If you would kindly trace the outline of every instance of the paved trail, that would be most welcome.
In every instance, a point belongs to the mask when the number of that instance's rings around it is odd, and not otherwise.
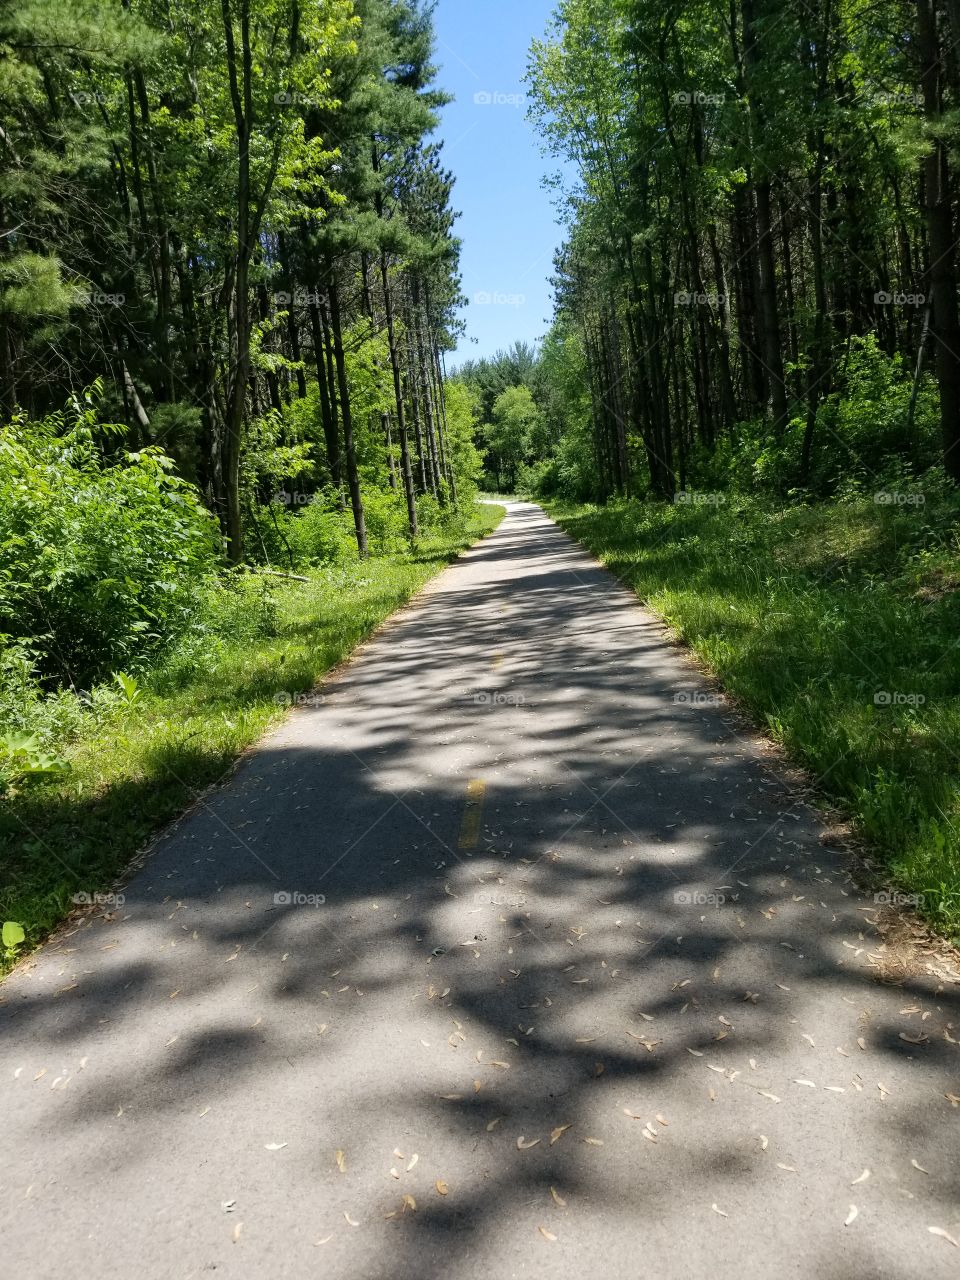
[[[330,1277],[339,1280],[667,1277],[855,1279],[958,1276],[960,1250],[930,1226],[960,1239],[960,1105],[960,989],[929,974],[891,986],[877,982],[872,903],[857,895],[817,821],[720,709],[697,701],[707,686],[650,615],[533,506],[515,503],[500,530],[449,569],[325,687],[322,704],[298,711],[167,836],[127,887],[124,908],[62,937],[2,988],[0,1230],[4,1275],[39,1278]]]

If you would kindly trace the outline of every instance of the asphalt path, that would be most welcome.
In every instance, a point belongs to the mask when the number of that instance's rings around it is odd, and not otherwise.
[[[4,1273],[24,1279],[319,1276],[345,1280],[674,1277],[852,1280],[960,1275],[960,988],[936,955],[895,956],[875,929],[876,901],[857,889],[819,814],[648,611],[533,505],[513,503],[501,528],[440,575],[158,842],[113,902],[75,921],[0,988],[0,1245]]]

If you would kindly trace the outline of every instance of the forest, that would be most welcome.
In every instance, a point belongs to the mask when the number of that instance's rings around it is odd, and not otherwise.
[[[399,3],[149,3],[61,5],[38,1],[4,6],[5,96],[2,195],[6,231],[0,263],[5,329],[0,355],[4,410],[39,420],[88,388],[99,386],[98,416],[125,425],[125,447],[140,452],[161,446],[218,517],[233,562],[243,559],[245,539],[264,555],[270,495],[291,482],[305,498],[326,491],[347,493],[360,555],[368,549],[363,484],[402,493],[411,532],[417,534],[417,496],[455,505],[463,440],[447,440],[441,361],[459,296],[449,176],[430,137],[445,96],[432,86],[430,18],[416,7]]]
[[[734,487],[826,497],[856,483],[881,489],[897,477],[960,480],[960,377],[956,237],[960,9],[936,0],[820,0],[814,4],[752,0],[601,4],[592,0],[563,0],[545,37],[532,44],[528,74],[531,114],[549,157],[569,163],[576,177],[555,189],[567,236],[555,264],[555,321],[538,353],[513,350],[494,360],[466,362],[459,371],[481,396],[481,414],[496,440],[491,455],[506,489],[519,482],[541,493],[603,499],[620,493],[671,498],[680,490]],[[540,425],[532,432],[518,405],[495,416],[493,399],[510,385],[528,385],[537,401]]]
[[[444,360],[460,328],[459,252],[449,174],[433,136],[446,96],[435,82],[431,9],[412,0],[39,0],[2,0],[0,11],[0,791],[5,791],[3,907],[16,920],[54,920],[68,900],[69,874],[37,866],[52,847],[61,862],[117,867],[137,842],[264,725],[274,697],[288,702],[490,520],[474,504],[480,461],[463,399],[445,392]],[[102,837],[128,801],[115,784],[130,775],[146,793],[146,821],[125,815],[120,836]],[[243,651],[260,644],[259,688],[242,696]],[[300,649],[300,670],[270,668],[280,635]],[[99,797],[78,838],[65,797]],[[178,706],[187,733],[170,718],[172,688],[200,703]]]

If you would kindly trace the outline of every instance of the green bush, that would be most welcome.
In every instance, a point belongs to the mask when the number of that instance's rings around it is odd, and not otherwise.
[[[37,680],[36,657],[30,647],[22,643],[9,643],[0,648],[0,727],[5,732],[27,731],[36,735],[43,746],[68,741],[79,732],[86,716],[99,708],[102,699],[95,691],[80,697],[68,688],[45,693]],[[113,700],[113,692],[103,689],[108,702]]]
[[[293,509],[281,508],[275,515],[285,546],[277,549],[277,559],[282,560],[282,552],[288,552],[293,565],[302,567],[339,562],[356,558],[356,545],[352,514],[349,508],[345,508],[336,490],[331,487],[315,494],[307,505]]]
[[[433,494],[420,494],[416,499],[418,527],[421,534],[436,531],[443,527],[446,518],[444,510]],[[404,500],[403,510],[405,519],[406,508]]]
[[[519,493],[548,498],[557,496],[561,488],[561,472],[559,458],[551,457],[529,464],[523,464],[518,468],[516,489]]]
[[[172,463],[158,447],[106,456],[104,444],[121,442],[124,428],[98,425],[93,392],[82,402],[74,400],[67,409],[40,422],[29,422],[21,415],[0,429],[0,634],[29,654],[29,663],[43,679],[76,688],[101,680],[115,669],[137,667],[188,626],[197,609],[197,584],[216,565],[216,528],[194,489],[172,473]]]
[[[362,494],[369,546],[372,553],[383,554],[401,550],[406,546],[408,525],[405,498],[400,490],[379,490],[364,486]],[[418,501],[418,509],[423,500],[422,496]]]
[[[254,572],[235,571],[206,581],[200,594],[197,616],[191,626],[175,643],[149,675],[150,689],[165,697],[196,683],[206,674],[212,678],[225,659],[225,655],[240,646],[254,647],[277,634],[279,617],[276,594],[281,582],[277,578]]]
[[[801,461],[806,422],[801,405],[778,441],[771,438],[769,425],[761,418],[737,423],[732,436],[721,437],[711,449],[695,443],[687,459],[686,487],[699,490],[758,491],[784,496],[797,488],[821,497],[902,487],[936,466],[939,458],[939,422],[937,388],[928,373],[920,379],[912,423],[910,413],[914,374],[900,355],[888,356],[880,347],[875,334],[852,338],[835,375],[835,388],[819,407],[813,442],[810,474],[803,478]]]
[[[881,349],[873,333],[861,338],[852,340],[842,376],[842,387],[832,415],[827,405],[822,425],[829,433],[825,446],[836,443],[833,462],[834,474],[843,474],[853,469],[869,477],[886,476],[888,468],[909,467],[913,472],[924,471],[937,463],[940,455],[938,397],[935,383],[929,375],[921,379],[913,423],[909,412],[914,374],[901,355],[888,356]]]

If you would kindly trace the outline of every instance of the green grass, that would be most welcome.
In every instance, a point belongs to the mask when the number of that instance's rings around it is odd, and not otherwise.
[[[625,502],[599,507],[552,504],[550,514],[647,602],[718,676],[727,690],[814,776],[819,791],[846,811],[884,869],[883,880],[915,898],[913,904],[946,935],[960,939],[960,505],[956,497],[930,494],[923,505],[899,507],[864,500],[808,506],[774,507],[743,498],[683,505]]]
[[[431,577],[479,537],[492,531],[504,515],[503,507],[477,505],[463,532],[421,538],[411,551],[318,570],[304,583],[252,575],[232,590],[214,590],[203,630],[179,647],[160,668],[140,678],[131,703],[119,692],[106,698],[106,711],[83,715],[68,742],[55,744],[70,766],[63,775],[29,780],[0,802],[0,919],[24,925],[27,947],[38,942],[74,908],[73,895],[106,892],[144,842],[188,805],[197,792],[220,778],[236,757],[285,714],[284,700],[308,690]],[[0,951],[0,972],[16,959]]]

